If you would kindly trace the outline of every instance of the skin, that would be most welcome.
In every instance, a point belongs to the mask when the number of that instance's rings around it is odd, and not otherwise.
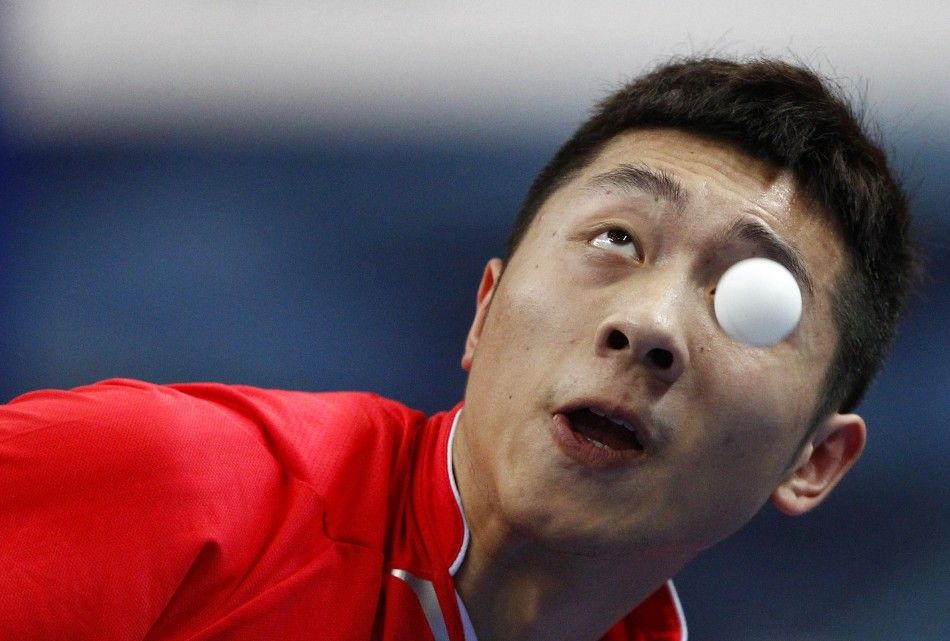
[[[865,423],[856,415],[832,414],[813,426],[808,423],[837,340],[830,304],[832,287],[845,259],[837,232],[797,190],[794,176],[719,141],[668,129],[641,129],[613,138],[587,167],[547,199],[507,266],[496,258],[487,263],[477,295],[477,308],[461,362],[470,375],[453,460],[473,542],[456,582],[480,641],[531,639],[595,640],[694,556],[744,525],[770,499],[783,512],[800,515],[819,504],[858,458],[865,442]],[[803,318],[793,333],[779,344],[763,348],[744,345],[722,332],[713,313],[714,289],[720,275],[738,260],[767,253],[756,241],[722,239],[737,217],[756,219],[797,251],[812,282],[811,292],[803,288]],[[593,467],[568,456],[554,437],[558,411],[577,403],[623,411],[637,418],[646,440],[643,453],[615,466]],[[686,198],[676,202],[648,189],[613,186],[591,189],[593,178],[629,163],[666,174],[682,186]],[[672,357],[666,363],[653,358],[658,349]]]

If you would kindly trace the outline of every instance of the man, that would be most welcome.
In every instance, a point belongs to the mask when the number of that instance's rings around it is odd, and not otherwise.
[[[0,636],[11,639],[204,639],[683,640],[687,632],[670,577],[696,554],[740,528],[769,499],[786,514],[798,515],[818,506],[862,453],[867,428],[853,410],[882,361],[904,299],[913,264],[905,199],[879,149],[869,141],[846,106],[811,73],[782,63],[697,60],[666,65],[614,93],[560,150],[531,187],[511,236],[507,260],[491,259],[484,270],[462,359],[469,376],[463,405],[429,419],[392,401],[364,394],[311,394],[209,384],[161,386],[119,379],[67,392],[39,391],[11,401],[0,413]],[[803,317],[788,338],[765,348],[739,343],[720,327],[713,308],[719,278],[730,265],[750,256],[765,256],[789,268],[803,293]]]

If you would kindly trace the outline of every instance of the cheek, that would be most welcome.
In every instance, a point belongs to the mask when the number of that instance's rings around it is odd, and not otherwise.
[[[711,315],[694,338],[690,352],[692,381],[696,397],[707,413],[721,417],[719,424],[730,419],[753,425],[772,424],[780,425],[785,430],[801,427],[809,420],[821,376],[809,363],[814,360],[810,346],[803,346],[802,341],[784,342],[768,348],[757,348],[741,344],[726,335]]]
[[[719,465],[716,461],[723,461],[736,470],[736,475],[765,477],[768,482],[777,479],[807,428],[816,392],[816,384],[801,365],[801,357],[792,350],[757,350],[710,343],[695,355],[693,365],[694,400],[685,411],[686,423],[698,427],[687,431],[693,436],[687,446],[690,458],[702,459],[707,464]]]
[[[478,412],[481,419],[505,433],[509,428],[507,422],[513,418],[535,410],[542,401],[539,394],[547,387],[546,374],[557,366],[554,360],[557,356],[554,333],[558,331],[558,321],[551,312],[543,290],[538,288],[512,287],[514,278],[505,283],[504,279],[493,299],[481,336],[475,350],[466,390],[466,402],[473,412]]]
[[[705,424],[705,438],[697,438],[682,444],[685,451],[672,454],[676,461],[669,466],[677,477],[668,484],[663,503],[675,507],[676,514],[671,518],[687,537],[701,542],[703,547],[731,535],[758,512],[781,481],[788,455],[772,436],[778,429],[778,425],[749,417],[749,423],[742,423],[738,415],[727,417],[707,417],[721,419],[717,424]]]
[[[578,297],[572,295],[566,286],[550,276],[543,278],[541,273],[532,273],[533,278],[510,279],[511,286],[503,288],[494,302],[492,310],[495,316],[491,320],[492,341],[514,359],[532,359],[541,355],[552,357],[563,352],[565,346],[577,343],[579,332],[585,323],[578,316]]]

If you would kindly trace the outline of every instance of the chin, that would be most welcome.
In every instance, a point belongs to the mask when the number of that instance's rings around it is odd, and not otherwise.
[[[505,522],[515,536],[553,551],[582,556],[597,556],[610,550],[628,546],[631,538],[628,533],[619,531],[616,525],[618,519],[601,514],[587,514],[563,500],[553,500],[549,493],[533,496],[522,493],[502,507]]]

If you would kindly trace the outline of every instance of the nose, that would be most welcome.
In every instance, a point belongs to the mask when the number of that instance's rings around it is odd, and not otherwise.
[[[655,377],[668,384],[672,384],[681,376],[687,365],[687,351],[683,334],[676,313],[676,302],[671,294],[653,298],[632,301],[624,310],[615,312],[605,318],[598,328],[596,336],[596,352],[598,356],[610,358],[624,358],[647,369]]]

